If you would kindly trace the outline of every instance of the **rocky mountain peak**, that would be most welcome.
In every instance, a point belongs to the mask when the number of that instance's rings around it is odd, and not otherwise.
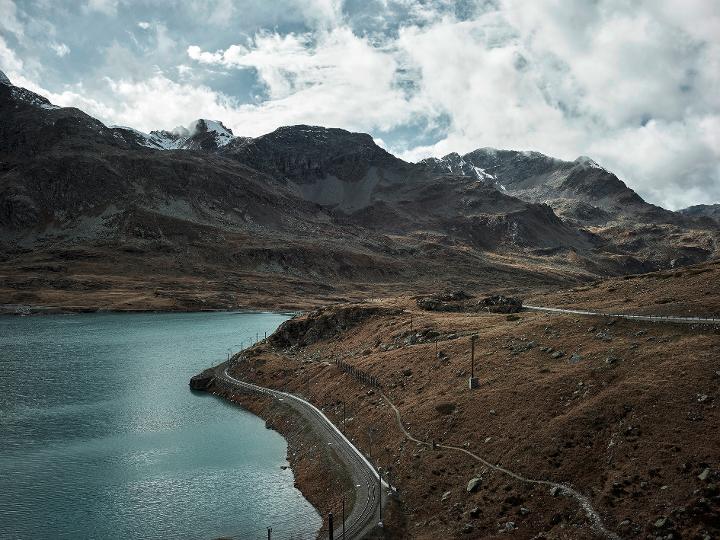
[[[301,182],[313,181],[330,176],[350,181],[362,179],[370,168],[379,166],[402,167],[405,163],[387,152],[376,144],[369,134],[351,132],[343,129],[304,125],[283,126],[272,132],[239,144],[228,145],[224,153],[257,168],[270,171],[283,177]]]
[[[471,162],[466,160],[458,152],[452,152],[440,158],[426,158],[418,163],[432,173],[439,174],[449,174],[463,176],[467,176],[491,184],[495,183],[494,177],[486,172],[483,168],[476,166]]]
[[[139,145],[162,150],[178,150],[176,149],[215,151],[236,139],[231,131],[221,121],[205,119],[198,119],[185,126],[178,126],[171,130],[154,130],[147,134],[131,128],[120,126],[112,126],[120,131],[125,139]]]
[[[10,86],[12,85],[9,79],[4,72],[0,71],[0,84],[2,84]]]

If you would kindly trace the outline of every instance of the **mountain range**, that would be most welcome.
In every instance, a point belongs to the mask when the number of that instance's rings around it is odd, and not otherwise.
[[[675,212],[647,203],[615,175],[585,156],[566,162],[539,153],[485,148],[409,164],[378,146],[370,135],[316,126],[286,126],[256,138],[236,136],[221,121],[201,119],[173,130],[144,133],[128,127],[108,126],[77,109],[57,107],[39,94],[14,86],[4,75],[0,76],[0,285],[6,304],[125,309],[189,309],[259,305],[299,305],[311,298],[346,297],[453,287],[477,290],[519,290],[593,280],[602,276],[653,271],[716,258],[720,227],[717,210],[692,208]]]

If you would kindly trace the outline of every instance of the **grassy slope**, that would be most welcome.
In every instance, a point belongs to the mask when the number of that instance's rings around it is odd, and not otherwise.
[[[718,491],[720,451],[715,435],[720,425],[716,399],[720,399],[720,333],[712,329],[522,312],[516,321],[494,314],[436,313],[420,311],[409,297],[378,302],[408,310],[399,315],[378,315],[335,336],[304,347],[265,351],[242,365],[240,377],[307,395],[339,422],[341,413],[340,400],[346,400],[349,417],[347,428],[364,451],[370,453],[369,427],[373,427],[372,455],[382,466],[392,466],[401,494],[405,534],[416,538],[463,537],[462,528],[469,523],[476,537],[498,536],[509,521],[516,525],[515,537],[530,538],[542,532],[552,538],[592,538],[584,513],[569,500],[488,470],[459,454],[425,449],[402,439],[387,403],[326,361],[339,357],[378,376],[415,437],[466,447],[492,462],[532,477],[570,483],[590,497],[608,527],[625,537],[642,537],[672,530],[688,538],[720,534]],[[479,335],[476,352],[481,389],[467,390],[469,334]],[[680,296],[684,281],[646,277],[639,282],[649,289],[635,299],[667,294],[658,288],[673,286]],[[407,344],[411,324],[414,332],[428,328],[440,332],[438,347],[450,360],[437,360],[434,341]],[[469,478],[483,476],[482,488],[472,495],[464,490]],[[688,279],[685,298],[703,289]],[[543,347],[564,351],[564,357],[555,360]],[[609,306],[607,284],[595,286]],[[645,307],[622,301],[630,312]],[[443,404],[454,412],[444,415],[436,406]],[[707,467],[712,470],[706,480],[697,478]],[[657,528],[654,523],[665,517],[670,518]],[[570,362],[573,352],[582,357]],[[477,506],[478,518],[469,514]]]

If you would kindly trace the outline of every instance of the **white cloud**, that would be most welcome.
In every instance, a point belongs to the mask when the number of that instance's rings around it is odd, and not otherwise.
[[[451,120],[446,137],[432,145],[407,149],[402,156],[410,159],[487,146],[538,150],[570,160],[581,154],[591,154],[651,201],[673,208],[700,202],[720,201],[720,178],[718,145],[720,104],[720,17],[700,1],[682,5],[675,2],[651,3],[629,9],[624,2],[605,1],[589,3],[538,0],[531,3],[506,1],[502,10],[464,23],[449,18],[428,27],[402,29],[398,45],[421,71],[421,95],[430,108],[443,110]]]
[[[0,0],[0,29],[5,30],[13,34],[17,37],[20,38],[24,36],[24,27],[17,17],[17,9],[13,0]]]
[[[17,57],[13,50],[9,48],[1,34],[0,37],[0,68],[13,82],[13,77],[23,72],[23,61]]]
[[[188,48],[189,57],[201,63],[256,70],[260,80],[266,87],[269,99],[258,106],[245,106],[240,113],[243,118],[252,116],[251,131],[256,134],[259,129],[274,128],[284,124],[299,123],[313,123],[367,130],[388,129],[411,119],[412,105],[396,85],[397,62],[392,54],[374,47],[367,40],[354,35],[346,26],[326,32],[297,35],[259,34],[249,46],[233,45],[223,51],[207,52],[194,45]],[[243,132],[248,133],[247,122]]]
[[[88,11],[94,11],[106,14],[107,15],[115,15],[117,12],[117,8],[120,0],[87,0],[87,3],[84,8]]]
[[[62,43],[51,43],[50,46],[57,56],[62,58],[63,57],[70,53],[70,48],[66,44]]]
[[[146,21],[141,21],[137,23],[137,26],[142,29],[145,30],[149,29],[151,25],[151,23]]]

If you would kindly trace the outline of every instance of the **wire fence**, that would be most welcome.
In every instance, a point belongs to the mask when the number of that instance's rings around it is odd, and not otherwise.
[[[378,378],[368,373],[345,362],[336,357],[335,362],[339,369],[349,374],[358,381],[377,388],[380,388],[380,382]]]

